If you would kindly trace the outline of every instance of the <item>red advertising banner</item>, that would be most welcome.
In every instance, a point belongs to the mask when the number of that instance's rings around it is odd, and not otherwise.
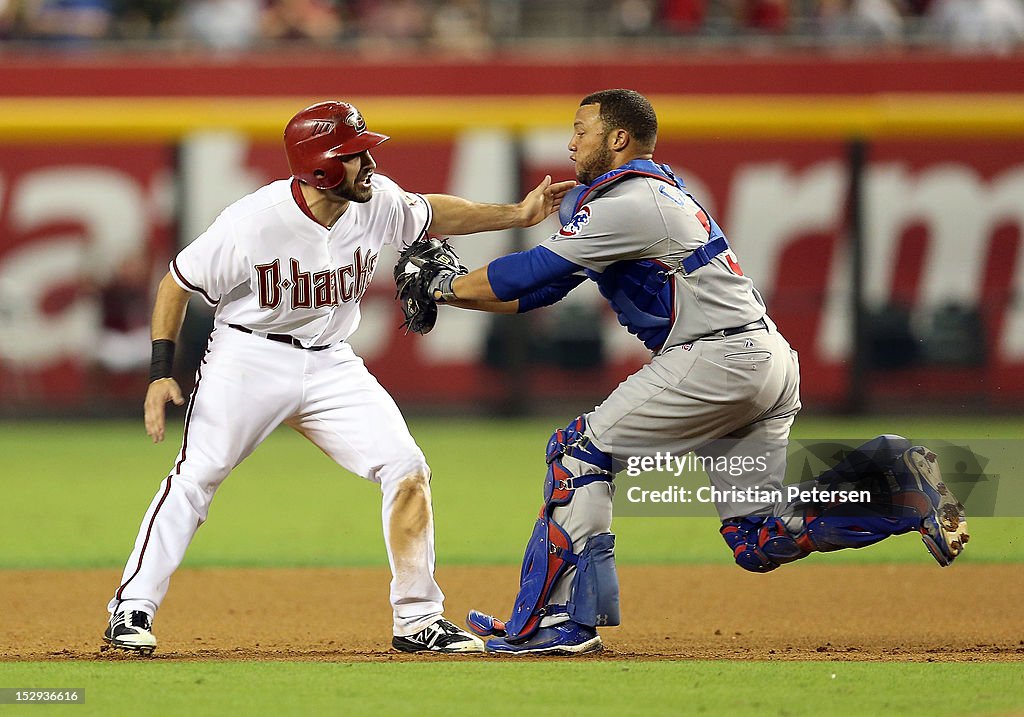
[[[195,235],[232,199],[287,171],[277,145],[249,145],[243,137],[224,135],[188,140],[177,155],[169,147],[110,143],[60,147],[0,145],[0,408],[87,407],[99,392],[135,403],[142,395],[125,376],[139,377],[148,360],[147,326],[150,294],[182,234]],[[1024,140],[958,142],[905,140],[873,143],[865,175],[865,302],[879,320],[870,337],[876,390],[893,394],[981,398],[989,405],[1024,403],[1024,308],[1017,299],[1024,288]],[[658,159],[672,165],[726,231],[745,271],[758,284],[778,325],[801,355],[804,405],[835,408],[846,400],[854,343],[846,224],[850,181],[843,142],[751,141],[688,142],[668,138],[659,145]],[[390,258],[381,256],[380,270],[363,302],[363,322],[352,341],[375,374],[403,402],[471,403],[501,399],[512,388],[587,409],[583,402],[602,395],[646,359],[643,345],[620,328],[592,286],[583,285],[560,306],[515,319],[444,309],[437,328],[428,337],[403,336],[389,271]],[[564,145],[569,135],[538,131],[523,138],[524,187],[517,186],[512,138],[497,131],[432,142],[393,140],[374,154],[380,170],[414,192],[453,192],[484,201],[512,201],[544,175],[572,176]],[[505,233],[455,240],[467,264],[475,267],[515,247],[516,236]],[[507,373],[509,321],[527,321],[526,372],[509,385]],[[558,227],[549,220],[520,239],[531,245]]]

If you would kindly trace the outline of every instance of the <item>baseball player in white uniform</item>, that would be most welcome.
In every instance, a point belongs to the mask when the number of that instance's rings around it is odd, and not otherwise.
[[[611,530],[614,475],[633,457],[697,454],[711,481],[726,543],[741,568],[764,573],[813,552],[862,547],[899,533],[918,531],[940,565],[950,564],[968,538],[963,509],[942,483],[934,453],[897,436],[879,436],[805,488],[862,487],[871,497],[870,505],[851,507],[840,499],[781,500],[789,430],[800,407],[798,358],[771,320],[751,279],[745,276],[720,227],[667,166],[653,162],[658,120],[648,100],[632,90],[605,90],[582,99],[568,147],[580,185],[561,202],[562,229],[534,249],[502,257],[467,275],[441,269],[423,289],[427,299],[493,312],[523,312],[554,303],[586,279],[593,280],[624,326],[652,351],[652,360],[618,386],[603,403],[554,433],[547,444],[544,502],[524,557],[519,591],[507,622],[473,610],[466,624],[487,641],[486,650],[502,654],[579,654],[602,648],[597,626],[619,624],[619,599]]]
[[[432,574],[435,563],[429,468],[393,400],[368,371],[346,341],[359,325],[359,302],[374,273],[383,245],[403,246],[429,233],[462,234],[535,224],[554,211],[573,182],[551,183],[549,176],[518,205],[484,205],[450,196],[410,194],[377,172],[369,151],[389,138],[369,131],[356,107],[343,102],[324,102],[302,110],[289,121],[283,139],[293,177],[271,183],[227,207],[208,229],[174,258],[157,294],[152,323],[153,363],[145,407],[145,427],[155,443],[164,439],[165,403],[184,404],[180,389],[171,376],[174,345],[190,295],[198,294],[215,309],[214,326],[186,413],[182,448],[144,517],[135,545],[108,609],[111,617],[103,638],[114,647],[150,654],[156,647],[152,621],[193,536],[205,519],[218,485],[282,422],[308,438],[342,467],[381,486],[383,531],[392,574],[393,648],[406,652],[480,652],[483,642],[441,617],[444,597]]]

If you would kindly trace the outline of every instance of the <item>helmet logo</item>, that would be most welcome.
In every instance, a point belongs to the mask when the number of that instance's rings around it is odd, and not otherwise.
[[[354,106],[350,110],[343,120],[343,122],[354,128],[358,134],[366,131],[366,125],[364,120],[359,111]]]
[[[310,138],[331,132],[334,127],[334,123],[330,121],[319,120],[312,125]]]

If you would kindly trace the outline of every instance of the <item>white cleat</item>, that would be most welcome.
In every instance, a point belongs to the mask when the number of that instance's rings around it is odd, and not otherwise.
[[[152,654],[156,646],[156,638],[152,631],[152,619],[148,614],[142,611],[120,611],[113,614],[103,637],[112,647],[145,655]]]

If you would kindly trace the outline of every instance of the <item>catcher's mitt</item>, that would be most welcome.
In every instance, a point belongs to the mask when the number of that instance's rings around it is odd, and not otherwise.
[[[440,281],[446,278],[468,273],[468,269],[461,264],[458,256],[447,242],[435,239],[417,240],[404,249],[400,254],[394,270],[394,276],[397,288],[396,297],[400,302],[405,319],[402,327],[415,333],[426,334],[433,328],[437,317],[437,303],[433,296],[434,290]]]

